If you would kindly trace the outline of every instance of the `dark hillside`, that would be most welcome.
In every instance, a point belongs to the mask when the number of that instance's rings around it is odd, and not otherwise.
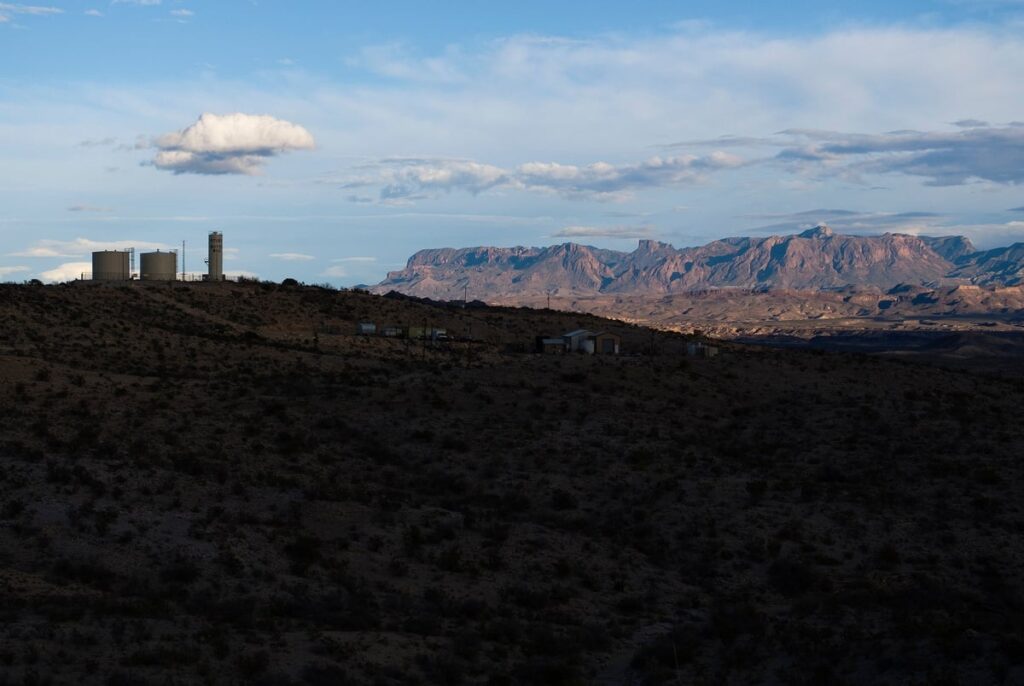
[[[1024,426],[1018,421],[1024,384],[860,355],[727,346],[716,359],[685,358],[686,339],[585,315],[509,308],[460,308],[354,292],[257,284],[141,287],[0,287],[0,684],[602,684],[1021,683],[1024,679]],[[521,354],[536,335],[584,327],[619,332],[626,352],[653,354],[598,357]],[[455,340],[439,344],[353,335],[358,321],[445,328]]]

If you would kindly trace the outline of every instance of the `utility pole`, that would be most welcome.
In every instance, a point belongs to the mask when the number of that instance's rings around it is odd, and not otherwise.
[[[186,278],[185,255],[185,246],[186,244],[184,239],[182,242],[182,281],[184,282]]]
[[[464,298],[463,309],[466,309],[468,302],[468,279],[465,285],[464,283]]]

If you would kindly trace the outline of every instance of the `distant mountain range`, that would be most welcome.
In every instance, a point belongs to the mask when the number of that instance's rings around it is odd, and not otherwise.
[[[416,252],[401,271],[390,272],[373,290],[380,292],[394,291],[436,299],[459,299],[467,288],[472,298],[484,300],[515,295],[661,295],[723,288],[817,290],[851,287],[888,289],[900,284],[929,285],[965,283],[992,286],[1024,284],[1024,243],[980,252],[963,236],[932,237],[890,233],[876,236],[839,235],[824,224],[796,235],[728,238],[695,247],[677,249],[667,243],[643,239],[633,252],[623,252],[570,243],[544,247],[430,249]]]

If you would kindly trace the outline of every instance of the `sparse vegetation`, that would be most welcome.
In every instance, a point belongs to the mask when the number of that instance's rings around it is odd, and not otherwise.
[[[0,683],[532,684],[643,683],[933,683],[1017,683],[1024,677],[1022,429],[1013,419],[1024,399],[1022,382],[862,356],[727,346],[719,358],[681,360],[686,338],[657,333],[654,356],[593,357],[510,354],[508,346],[547,331],[608,328],[621,332],[625,351],[650,350],[652,334],[636,327],[553,310],[458,308],[316,287],[254,283],[168,287],[0,287]],[[354,335],[357,321],[417,323],[427,318],[456,339],[441,345]]]

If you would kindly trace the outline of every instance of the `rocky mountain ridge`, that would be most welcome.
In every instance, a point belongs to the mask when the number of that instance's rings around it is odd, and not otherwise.
[[[932,237],[890,233],[873,236],[840,235],[824,224],[795,235],[725,238],[701,246],[680,248],[655,240],[641,240],[635,251],[623,252],[570,243],[543,247],[485,247],[421,250],[412,256],[404,269],[392,272],[373,289],[378,292],[396,291],[423,297],[454,300],[467,289],[483,300],[514,295],[659,295],[727,288],[766,290],[828,290],[847,287],[888,289],[900,285],[973,284],[991,286],[1011,286],[1024,283],[1024,243],[980,252],[963,236]]]

